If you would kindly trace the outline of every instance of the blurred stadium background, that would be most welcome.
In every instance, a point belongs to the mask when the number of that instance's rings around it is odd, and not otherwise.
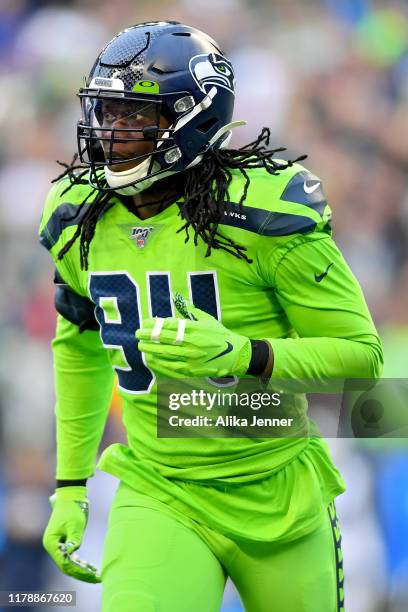
[[[335,238],[360,281],[383,338],[386,357],[385,376],[408,377],[408,63],[408,0],[138,0],[83,0],[79,1],[0,0],[0,265],[2,284],[0,301],[0,590],[77,589],[77,612],[100,610],[100,588],[72,581],[58,572],[41,548],[41,536],[49,513],[48,498],[53,486],[53,391],[50,343],[54,328],[52,264],[37,242],[36,231],[50,180],[60,173],[54,159],[69,161],[76,147],[75,126],[80,110],[75,94],[101,47],[118,31],[136,22],[160,19],[175,19],[205,30],[221,43],[235,66],[238,88],[235,118],[248,120],[249,125],[236,133],[234,143],[239,146],[255,138],[263,124],[272,127],[273,144],[288,146],[288,155],[309,154],[308,167],[323,179],[334,213]],[[348,612],[402,612],[408,610],[408,440],[389,440],[384,443],[349,440],[329,440],[334,456],[348,483],[348,491],[337,501],[343,532]],[[101,473],[90,481],[91,518],[83,549],[85,558],[100,564],[108,507],[117,483]],[[122,437],[119,407],[115,401],[103,444]],[[232,586],[228,585],[222,612],[238,612],[242,609]]]

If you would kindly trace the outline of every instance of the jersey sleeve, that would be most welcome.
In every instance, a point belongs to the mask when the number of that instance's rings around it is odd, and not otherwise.
[[[57,453],[56,478],[60,480],[86,478],[94,474],[98,449],[104,430],[113,390],[114,374],[106,352],[103,348],[99,333],[92,331],[79,332],[79,327],[58,315],[56,336],[53,343],[56,395],[57,397],[55,410],[56,418]]]
[[[314,380],[338,378],[375,378],[380,375],[383,361],[382,346],[359,285],[332,238],[324,232],[316,232],[303,236],[297,235],[274,253],[273,262],[270,269],[270,281],[275,290],[277,298],[297,337],[293,338],[269,339],[274,351],[274,363],[273,378],[284,378]]]
[[[107,353],[104,349],[98,332],[86,330],[58,314],[56,333],[53,343],[56,401],[55,409],[57,450],[56,467],[56,478],[60,480],[83,479],[94,474],[98,449],[103,434],[112,395],[114,375]],[[40,243],[47,249],[57,268],[57,284],[64,283],[78,296],[79,303],[85,298],[80,286],[78,272],[79,259],[76,244],[61,260],[57,255],[74,233],[81,216],[81,204],[86,196],[85,188],[81,186],[66,191],[70,183],[66,180],[62,180],[52,187],[46,199],[39,230]]]

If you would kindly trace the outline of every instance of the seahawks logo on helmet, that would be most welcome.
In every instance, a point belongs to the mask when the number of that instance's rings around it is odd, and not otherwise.
[[[234,94],[234,73],[232,65],[226,58],[221,55],[214,53],[197,55],[191,58],[189,64],[189,68],[192,75],[198,86],[204,93],[208,92],[212,85],[224,88]]]

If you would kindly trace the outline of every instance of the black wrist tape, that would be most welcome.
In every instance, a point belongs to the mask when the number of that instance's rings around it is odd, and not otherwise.
[[[252,352],[250,363],[248,369],[246,373],[253,376],[260,376],[265,370],[267,366],[269,358],[269,346],[267,342],[262,340],[251,340]]]
[[[78,480],[57,480],[56,483],[56,488],[58,488],[70,486],[86,486],[87,480],[88,479],[80,479]]]

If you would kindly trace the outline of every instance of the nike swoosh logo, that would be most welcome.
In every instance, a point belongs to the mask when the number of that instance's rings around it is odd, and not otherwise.
[[[227,347],[226,349],[217,355],[207,360],[206,362],[210,362],[211,361],[227,354],[233,350],[233,346],[230,342],[226,341]]]
[[[307,181],[304,181],[303,186],[305,193],[309,195],[313,193],[320,187],[321,183],[320,181],[317,182],[310,186],[307,185]]]
[[[323,280],[323,279],[328,273],[331,266],[333,266],[333,263],[330,263],[326,270],[326,271],[319,275],[315,274],[315,281],[319,283]]]

